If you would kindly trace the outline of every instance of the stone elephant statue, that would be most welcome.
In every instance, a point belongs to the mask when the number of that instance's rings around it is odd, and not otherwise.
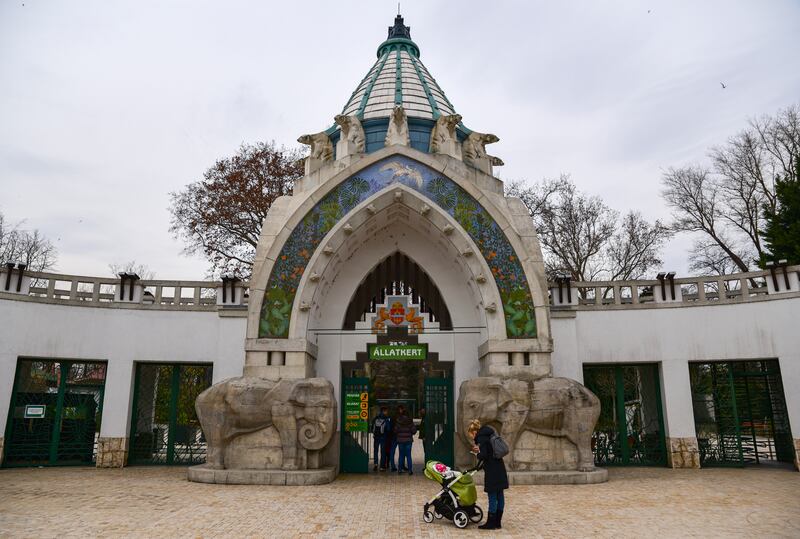
[[[495,427],[509,445],[510,452],[508,457],[511,471],[515,469],[514,448],[521,434],[526,431],[552,437],[565,437],[576,446],[578,454],[578,471],[590,471],[594,470],[594,460],[591,448],[591,437],[600,413],[600,401],[593,393],[576,381],[566,378],[548,377],[530,381],[492,377],[479,377],[464,381],[461,386],[457,405],[459,413],[460,432],[465,443],[470,443],[465,434],[470,421],[477,418],[484,424],[489,424]]]
[[[253,377],[239,377],[225,380],[205,390],[196,398],[195,408],[208,444],[207,467],[218,469],[225,469],[225,450],[229,443],[238,436],[274,426],[280,437],[283,456],[282,470],[297,470],[302,459],[298,459],[298,447],[305,450],[321,450],[328,444],[336,430],[336,405],[332,383],[323,378],[299,379],[274,381]]]

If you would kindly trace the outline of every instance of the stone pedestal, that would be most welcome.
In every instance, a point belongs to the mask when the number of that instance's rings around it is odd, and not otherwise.
[[[552,302],[553,307],[560,307],[577,306],[579,303],[579,292],[577,288],[572,286],[568,283],[559,287],[552,287],[550,291]]]
[[[516,471],[508,472],[509,485],[534,485],[593,484],[608,482],[608,471],[603,468],[597,468],[589,472],[582,472],[574,470],[556,471]],[[484,485],[484,480],[483,471],[476,473],[474,479],[477,485]]]
[[[774,280],[771,274],[766,276],[767,290],[769,295],[791,292],[796,292],[800,290],[800,280],[797,272],[791,272],[787,271],[782,267],[774,268],[770,271],[774,271]]]
[[[24,270],[25,266],[23,265],[19,268],[10,267],[6,264],[0,272],[0,291],[7,293],[23,295],[28,295],[30,290],[31,277],[25,274]]]
[[[273,470],[223,469],[212,469],[204,465],[199,465],[188,468],[188,480],[194,482],[220,484],[246,484],[300,486],[325,484],[330,483],[335,479],[336,471],[333,467],[311,470],[299,470],[295,471]]]
[[[317,347],[305,339],[249,339],[246,344],[244,375],[262,378],[270,380],[311,378],[316,376],[316,363]]]
[[[96,460],[96,466],[99,468],[120,468],[124,467],[127,461],[128,449],[128,438],[124,437],[117,438],[103,437],[98,438],[98,446]]]
[[[685,468],[700,469],[700,456],[698,443],[696,437],[688,437],[678,438],[672,437],[667,439],[669,465],[674,469]]]

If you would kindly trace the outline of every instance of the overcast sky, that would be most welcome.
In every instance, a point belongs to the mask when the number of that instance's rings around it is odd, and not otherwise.
[[[0,0],[0,212],[49,236],[59,249],[58,271],[94,275],[108,275],[108,264],[133,259],[148,264],[160,278],[203,278],[208,267],[204,260],[180,255],[182,245],[169,234],[168,194],[197,179],[218,158],[231,155],[241,143],[270,139],[292,146],[299,135],[327,128],[371,65],[397,10],[395,1],[114,1]],[[489,150],[507,163],[497,171],[503,179],[536,180],[568,171],[581,189],[600,196],[621,212],[635,207],[652,219],[669,217],[659,194],[661,173],[669,166],[706,161],[706,151],[743,127],[749,117],[771,113],[800,99],[800,1],[794,0],[515,2],[404,0],[401,9],[424,62],[471,129],[498,134],[501,140]],[[679,237],[664,249],[665,268],[685,272],[688,239]]]

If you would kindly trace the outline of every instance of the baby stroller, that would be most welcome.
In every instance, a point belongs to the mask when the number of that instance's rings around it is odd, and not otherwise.
[[[479,523],[483,518],[483,510],[476,504],[477,496],[477,491],[472,477],[477,470],[477,467],[461,472],[452,469],[439,461],[427,461],[424,473],[426,477],[440,484],[443,489],[424,505],[423,512],[423,520],[427,523],[433,522],[434,518],[440,519],[445,518],[452,520],[456,527],[463,529],[470,523]]]

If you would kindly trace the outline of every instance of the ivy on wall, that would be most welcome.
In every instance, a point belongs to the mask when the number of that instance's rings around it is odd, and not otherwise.
[[[485,208],[466,191],[450,179],[411,159],[401,156],[393,156],[372,165],[341,183],[318,202],[295,228],[284,245],[272,269],[262,303],[259,331],[259,337],[287,338],[292,307],[300,280],[312,255],[328,232],[358,204],[392,183],[400,183],[420,192],[452,216],[474,241],[490,268],[501,296],[508,338],[532,338],[537,335],[534,308],[529,286],[519,258],[502,230]]]

